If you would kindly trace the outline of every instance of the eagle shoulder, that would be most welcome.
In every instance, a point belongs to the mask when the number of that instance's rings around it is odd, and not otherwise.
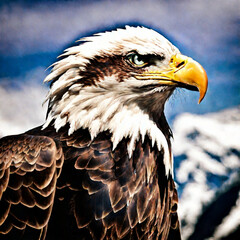
[[[11,239],[11,234],[13,238],[17,231],[17,236],[21,235],[21,230],[27,234],[30,227],[39,231],[36,233],[36,237],[40,239],[39,236],[43,239],[46,231],[49,219],[51,214],[54,201],[55,192],[57,179],[61,171],[63,163],[63,153],[60,144],[49,137],[43,136],[35,136],[27,134],[22,134],[20,135],[8,136],[0,139],[0,234],[2,239],[2,234],[6,235],[7,239]],[[32,233],[29,233],[32,239],[34,239]]]

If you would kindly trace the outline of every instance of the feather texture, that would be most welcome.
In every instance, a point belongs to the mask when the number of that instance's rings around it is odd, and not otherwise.
[[[0,190],[0,233],[7,234],[13,228],[22,230],[28,227],[39,229],[39,237],[42,231],[47,227],[52,210],[56,188],[56,183],[63,164],[63,155],[62,148],[55,141],[48,137],[27,135],[20,135],[18,136],[14,136],[6,137],[0,140],[0,157],[1,167]]]
[[[93,141],[87,130],[79,130],[70,136],[63,130],[57,134],[49,128],[44,131],[38,129],[23,135],[3,138],[1,148],[1,171],[4,171],[1,180],[2,197],[0,207],[1,233],[5,234],[30,228],[39,229],[39,237],[44,228],[48,228],[48,234],[46,239],[56,239],[61,236],[72,239],[83,239],[88,236],[93,239],[126,239],[131,237],[135,239],[150,239],[159,236],[167,240],[166,225],[175,230],[179,228],[176,210],[177,202],[177,196],[173,180],[164,174],[163,156],[156,147],[151,147],[151,141],[148,137],[142,143],[140,139],[131,158],[127,155],[127,139],[123,139],[114,151],[112,149],[111,134],[107,132],[101,133]],[[165,181],[169,184],[159,186],[158,171],[163,171]],[[63,225],[66,221],[70,223],[74,222],[73,226],[68,225],[55,231],[55,227]],[[40,133],[44,136],[34,136]],[[16,164],[18,164],[18,169],[16,172]],[[160,190],[164,192],[161,197]],[[64,215],[64,210],[69,214]],[[50,137],[45,137],[46,133]],[[59,213],[63,215],[59,218]],[[12,145],[16,146],[9,149]]]
[[[52,71],[44,81],[52,83],[47,99],[49,104],[46,122],[41,126],[19,135],[0,138],[0,239],[27,239],[36,240],[69,239],[73,240],[82,239],[90,240],[145,239],[176,240],[181,239],[177,211],[178,198],[173,178],[173,163],[171,149],[171,131],[163,114],[164,104],[175,88],[170,86],[161,85],[150,79],[145,81],[135,78],[136,74],[143,73],[143,69],[129,64],[126,56],[133,51],[143,55],[149,54],[155,62],[148,68],[152,71],[166,68],[172,55],[180,51],[162,36],[151,29],[126,27],[126,29],[103,33],[83,39],[84,43],[78,46],[67,49],[60,60],[52,66]]]

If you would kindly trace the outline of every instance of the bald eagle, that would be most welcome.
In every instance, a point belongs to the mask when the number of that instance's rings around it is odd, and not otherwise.
[[[92,239],[96,240],[109,239],[180,239],[180,230],[177,212],[178,198],[173,176],[173,162],[171,146],[172,133],[164,115],[164,104],[177,87],[200,91],[199,103],[203,98],[207,89],[207,76],[201,65],[192,59],[181,54],[179,50],[160,34],[144,27],[127,27],[109,32],[100,33],[83,39],[81,44],[65,50],[59,61],[53,64],[51,73],[46,77],[45,82],[51,82],[50,90],[47,99],[49,103],[46,120],[43,125],[19,135],[3,137],[0,142],[0,239],[69,239],[73,240]]]

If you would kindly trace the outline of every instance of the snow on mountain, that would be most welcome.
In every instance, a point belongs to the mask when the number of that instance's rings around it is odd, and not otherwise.
[[[228,215],[223,219],[222,223],[218,226],[214,232],[213,238],[209,238],[209,240],[217,240],[223,238],[221,237],[226,237],[230,234],[231,234],[233,227],[235,230],[238,226],[239,228],[240,220],[240,192],[239,192],[237,201],[235,206],[233,206]]]
[[[220,239],[235,229],[240,223],[239,219],[240,213],[239,200],[234,198],[234,206],[229,206],[229,212],[227,217],[225,213],[215,220],[220,222],[216,229],[206,226],[205,237],[198,233],[198,237],[195,236],[196,227],[207,206],[217,200],[217,196],[224,196],[218,192],[223,192],[230,187],[235,178],[239,179],[240,159],[240,105],[239,107],[222,111],[220,112],[202,115],[195,115],[187,113],[181,115],[175,120],[173,125],[174,141],[173,141],[175,161],[175,179],[178,184],[179,198],[179,215],[182,220],[182,231],[183,239],[207,239],[206,236],[212,237],[208,239]]]

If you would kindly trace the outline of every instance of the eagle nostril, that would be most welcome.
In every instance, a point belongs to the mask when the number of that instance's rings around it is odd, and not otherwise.
[[[179,68],[185,64],[185,61],[183,61],[179,63],[177,61],[176,66],[178,68]]]

